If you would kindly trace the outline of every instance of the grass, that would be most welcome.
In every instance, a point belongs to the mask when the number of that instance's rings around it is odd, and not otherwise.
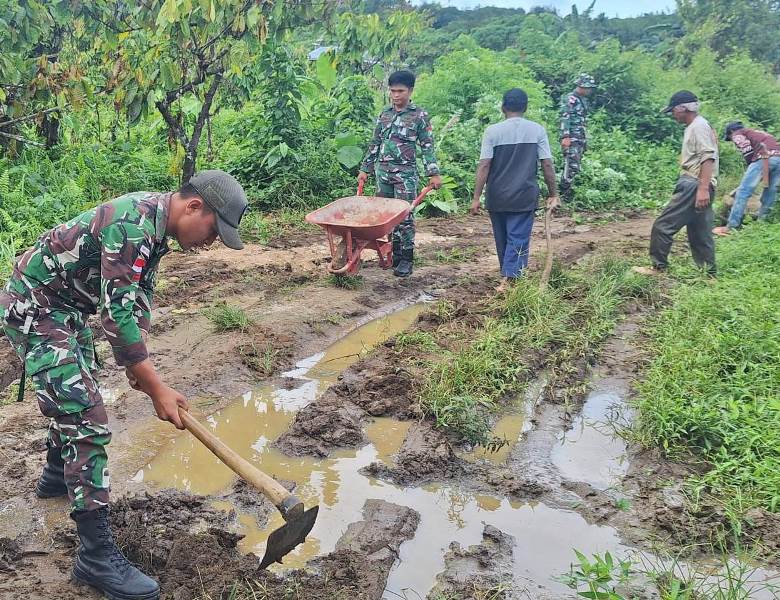
[[[466,246],[464,247],[454,247],[448,250],[438,250],[435,255],[436,262],[446,264],[466,262],[472,259],[476,255],[480,248],[473,246]]]
[[[349,290],[355,290],[361,288],[363,284],[363,277],[359,275],[352,275],[332,274],[328,276],[328,283],[333,286],[336,287]]]
[[[250,209],[243,217],[240,226],[242,238],[246,241],[265,244],[284,235],[296,230],[314,230],[318,227],[310,224],[305,221],[306,210],[285,209],[271,213],[266,213]]]
[[[506,394],[518,392],[533,373],[532,363],[540,358],[549,369],[555,386],[574,381],[580,389],[582,383],[581,372],[586,362],[612,330],[619,315],[621,305],[629,298],[654,298],[654,284],[632,273],[626,261],[608,257],[590,261],[576,270],[554,272],[548,290],[540,291],[536,278],[523,278],[505,295],[497,297],[486,309],[481,325],[468,334],[470,341],[459,350],[449,353],[425,376],[421,391],[421,408],[439,427],[452,431],[471,444],[488,445],[492,443],[489,425],[489,413],[500,406],[500,401]],[[441,319],[453,316],[452,306],[441,303],[434,310]]]
[[[780,243],[780,225],[759,224],[747,228],[730,238],[720,241],[718,246],[719,276],[717,281],[704,284],[691,277],[672,291],[671,305],[656,318],[649,329],[651,362],[639,387],[638,408],[635,436],[644,446],[659,447],[672,457],[694,455],[706,465],[703,474],[690,480],[687,488],[694,503],[705,493],[721,502],[734,522],[751,507],[759,507],[774,512],[780,511],[780,311],[780,262],[776,256]]]
[[[229,305],[225,302],[221,302],[203,310],[204,314],[213,324],[217,332],[223,332],[235,330],[243,330],[253,323],[244,310],[239,307]]]

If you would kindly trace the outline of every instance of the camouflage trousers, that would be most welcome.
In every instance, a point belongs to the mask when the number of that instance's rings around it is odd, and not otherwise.
[[[97,369],[92,333],[81,313],[32,307],[28,300],[0,291],[0,308],[2,312],[2,328],[25,366],[26,373],[33,382],[40,411],[50,419],[47,444],[51,448],[59,448],[64,462],[64,475],[73,511],[92,510],[109,504],[109,482],[106,447],[111,439],[107,416],[95,377]]]
[[[418,175],[416,171],[389,172],[376,166],[375,172],[377,188],[377,195],[381,197],[402,199],[411,203],[417,196]],[[410,250],[414,248],[415,231],[414,214],[411,210],[409,214],[393,231],[392,238],[394,247],[398,246],[402,249]]]
[[[581,170],[581,163],[583,155],[585,151],[585,144],[572,142],[569,148],[564,149],[563,156],[564,167],[559,186],[561,195],[566,198],[570,198],[574,179]]]

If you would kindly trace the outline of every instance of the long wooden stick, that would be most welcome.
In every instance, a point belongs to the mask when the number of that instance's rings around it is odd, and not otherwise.
[[[258,489],[271,500],[286,520],[296,518],[303,514],[304,510],[303,504],[277,481],[261,471],[242,457],[216,437],[187,412],[179,408],[179,415],[185,427],[227,466],[243,479]]]
[[[545,226],[546,248],[547,248],[545,266],[540,279],[540,289],[543,290],[547,287],[551,273],[554,258],[553,254],[551,236],[551,225],[552,207],[545,210]]]

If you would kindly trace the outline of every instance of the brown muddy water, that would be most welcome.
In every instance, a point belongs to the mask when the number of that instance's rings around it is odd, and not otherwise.
[[[456,480],[417,487],[403,487],[359,473],[361,469],[377,461],[391,464],[407,433],[410,423],[378,417],[367,428],[368,445],[356,450],[342,450],[325,459],[286,456],[271,445],[290,425],[296,413],[336,381],[339,374],[371,349],[410,326],[425,307],[419,303],[364,324],[323,352],[304,360],[285,376],[284,384],[263,386],[249,391],[226,408],[201,420],[218,436],[249,461],[273,476],[297,482],[296,493],[307,506],[320,505],[318,520],[308,539],[273,570],[281,571],[302,566],[315,557],[332,551],[350,523],[360,520],[366,499],[381,499],[419,511],[420,523],[414,538],[404,544],[386,585],[385,598],[424,598],[445,568],[444,556],[453,541],[465,547],[480,543],[485,525],[492,525],[514,537],[512,583],[515,590],[531,590],[515,597],[538,597],[532,590],[543,590],[546,597],[572,598],[573,592],[551,578],[569,571],[574,547],[587,554],[609,551],[619,556],[631,552],[612,527],[589,524],[576,512],[553,508],[542,503],[517,503],[501,497],[470,492]],[[605,380],[596,386],[574,428],[562,435],[550,458],[561,479],[582,481],[602,490],[618,484],[627,469],[626,446],[605,428],[607,417],[615,406],[622,404],[627,391],[627,382]],[[134,481],[154,488],[173,487],[194,493],[216,496],[227,494],[236,476],[188,433],[181,433],[164,446],[156,457],[135,475]],[[466,460],[502,464],[532,425],[530,419],[544,383],[541,378],[518,403],[514,410],[498,422],[494,433],[510,442],[497,453],[474,452],[461,454]],[[217,507],[237,512],[242,551],[263,555],[266,537],[284,522],[276,512],[263,527],[259,527],[254,514],[243,512],[224,500],[214,500]]]

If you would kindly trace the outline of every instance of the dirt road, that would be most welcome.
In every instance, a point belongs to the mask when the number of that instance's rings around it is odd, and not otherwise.
[[[499,597],[565,598],[571,593],[549,579],[566,568],[573,535],[587,548],[620,550],[643,542],[658,524],[618,509],[622,480],[639,496],[648,482],[623,465],[627,449],[612,445],[593,475],[577,461],[607,439],[586,439],[573,449],[560,450],[567,426],[558,406],[532,402],[529,415],[509,414],[501,426],[519,442],[495,457],[468,456],[429,426],[407,420],[414,415],[411,382],[389,361],[380,344],[412,323],[417,314],[396,311],[425,297],[479,300],[499,280],[490,226],[485,216],[420,221],[418,229],[419,264],[412,279],[398,280],[371,261],[364,263],[361,286],[351,290],[336,286],[324,273],[328,252],[320,231],[307,231],[238,253],[222,248],[168,257],[162,267],[150,350],[164,380],[190,397],[194,412],[229,443],[281,479],[299,482],[299,495],[322,506],[314,540],[289,560],[293,571],[257,572],[256,553],[276,518],[272,509],[172,427],[156,420],[149,399],[130,389],[121,371],[109,364],[100,375],[114,436],[110,449],[112,493],[119,501],[112,514],[118,538],[130,557],[161,578],[165,599],[226,598],[233,581],[251,580],[256,598],[440,598],[478,598],[479,589],[505,589]],[[29,390],[26,401],[0,407],[0,573],[0,598],[98,598],[92,591],[67,582],[75,542],[64,501],[39,501],[32,492],[44,458],[45,423]],[[604,224],[577,225],[568,217],[555,219],[553,233],[556,257],[567,265],[598,248],[637,249],[646,245],[651,218],[637,217]],[[604,372],[595,373],[594,387],[625,400],[633,371],[631,353],[620,340],[635,330],[638,316],[608,344]],[[242,307],[254,323],[243,331],[216,333],[202,309],[220,302]],[[0,390],[18,375],[15,362],[4,346],[0,351]],[[532,250],[532,268],[537,268],[544,234],[537,223]],[[605,411],[597,399],[592,409],[597,417]],[[663,503],[661,486],[652,497]],[[544,540],[538,546],[517,541]]]

